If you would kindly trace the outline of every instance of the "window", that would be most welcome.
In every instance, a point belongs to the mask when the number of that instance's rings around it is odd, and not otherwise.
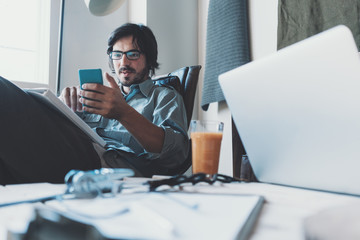
[[[36,84],[43,84],[47,86],[56,86],[56,72],[58,41],[58,37],[60,18],[60,12],[61,0],[0,0],[0,29],[1,33],[0,44],[0,75],[9,80],[19,82],[27,83],[27,86],[39,86]],[[54,54],[54,48],[56,49]]]

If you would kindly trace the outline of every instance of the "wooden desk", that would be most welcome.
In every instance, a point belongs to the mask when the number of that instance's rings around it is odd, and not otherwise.
[[[304,239],[303,223],[304,219],[321,211],[329,208],[352,204],[358,204],[360,207],[360,198],[352,196],[315,191],[260,183],[233,183],[231,184],[219,184],[212,186],[205,184],[199,184],[195,186],[188,186],[184,187],[184,191],[191,191],[211,193],[229,193],[262,195],[265,199],[265,203],[260,213],[259,218],[254,227],[253,231],[250,236],[249,240],[266,240],[270,239],[283,240],[297,240]],[[16,191],[24,191],[25,195],[30,191],[39,192],[42,188],[47,191],[60,192],[64,189],[58,185],[53,185],[53,191],[51,185],[38,185],[30,184],[27,186],[22,185],[21,187],[15,185],[4,188],[0,188],[0,196],[2,197]],[[1,227],[8,220],[9,214],[6,208],[0,208],[0,240],[6,239],[4,233],[1,232]]]

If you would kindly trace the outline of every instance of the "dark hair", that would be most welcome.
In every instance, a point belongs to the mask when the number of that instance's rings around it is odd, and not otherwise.
[[[155,37],[152,31],[146,25],[138,24],[126,23],[114,30],[110,35],[108,40],[108,44],[107,55],[113,50],[113,45],[121,38],[129,36],[133,36],[133,41],[139,49],[146,57],[146,64],[147,64],[150,76],[153,76],[155,73],[155,69],[158,69],[159,65],[157,61],[158,51],[157,42]],[[112,61],[109,57],[109,66],[113,73],[115,72],[114,66]]]

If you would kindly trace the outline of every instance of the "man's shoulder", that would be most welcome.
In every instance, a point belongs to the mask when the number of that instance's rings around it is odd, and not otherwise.
[[[176,102],[178,103],[183,102],[183,95],[182,93],[183,89],[181,85],[180,80],[177,76],[166,76],[164,77],[152,79],[153,82],[152,95],[154,97],[159,101],[164,102]]]
[[[168,89],[175,90],[181,95],[182,95],[182,87],[180,81],[180,79],[176,76],[161,76],[163,77],[159,77],[152,79],[152,80],[155,86],[159,87],[163,87]]]

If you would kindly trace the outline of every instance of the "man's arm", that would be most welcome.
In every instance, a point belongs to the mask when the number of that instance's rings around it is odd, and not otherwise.
[[[80,102],[90,107],[83,106],[83,110],[90,113],[98,114],[110,119],[115,119],[119,121],[145,149],[147,152],[160,153],[163,146],[165,135],[164,130],[160,127],[155,125],[127,104],[123,96],[119,87],[112,76],[106,73],[105,74],[104,78],[108,80],[110,87],[97,84],[86,84],[82,85],[83,91],[79,91],[79,95],[83,97],[79,99]],[[93,90],[91,91],[85,91],[87,90]],[[90,100],[95,99],[97,100]]]
[[[165,134],[162,128],[155,125],[139,113],[136,110],[129,106],[131,108],[125,113],[124,113],[120,119],[117,119],[133,136],[144,148],[146,151],[154,153],[160,153],[162,149],[164,141]]]

